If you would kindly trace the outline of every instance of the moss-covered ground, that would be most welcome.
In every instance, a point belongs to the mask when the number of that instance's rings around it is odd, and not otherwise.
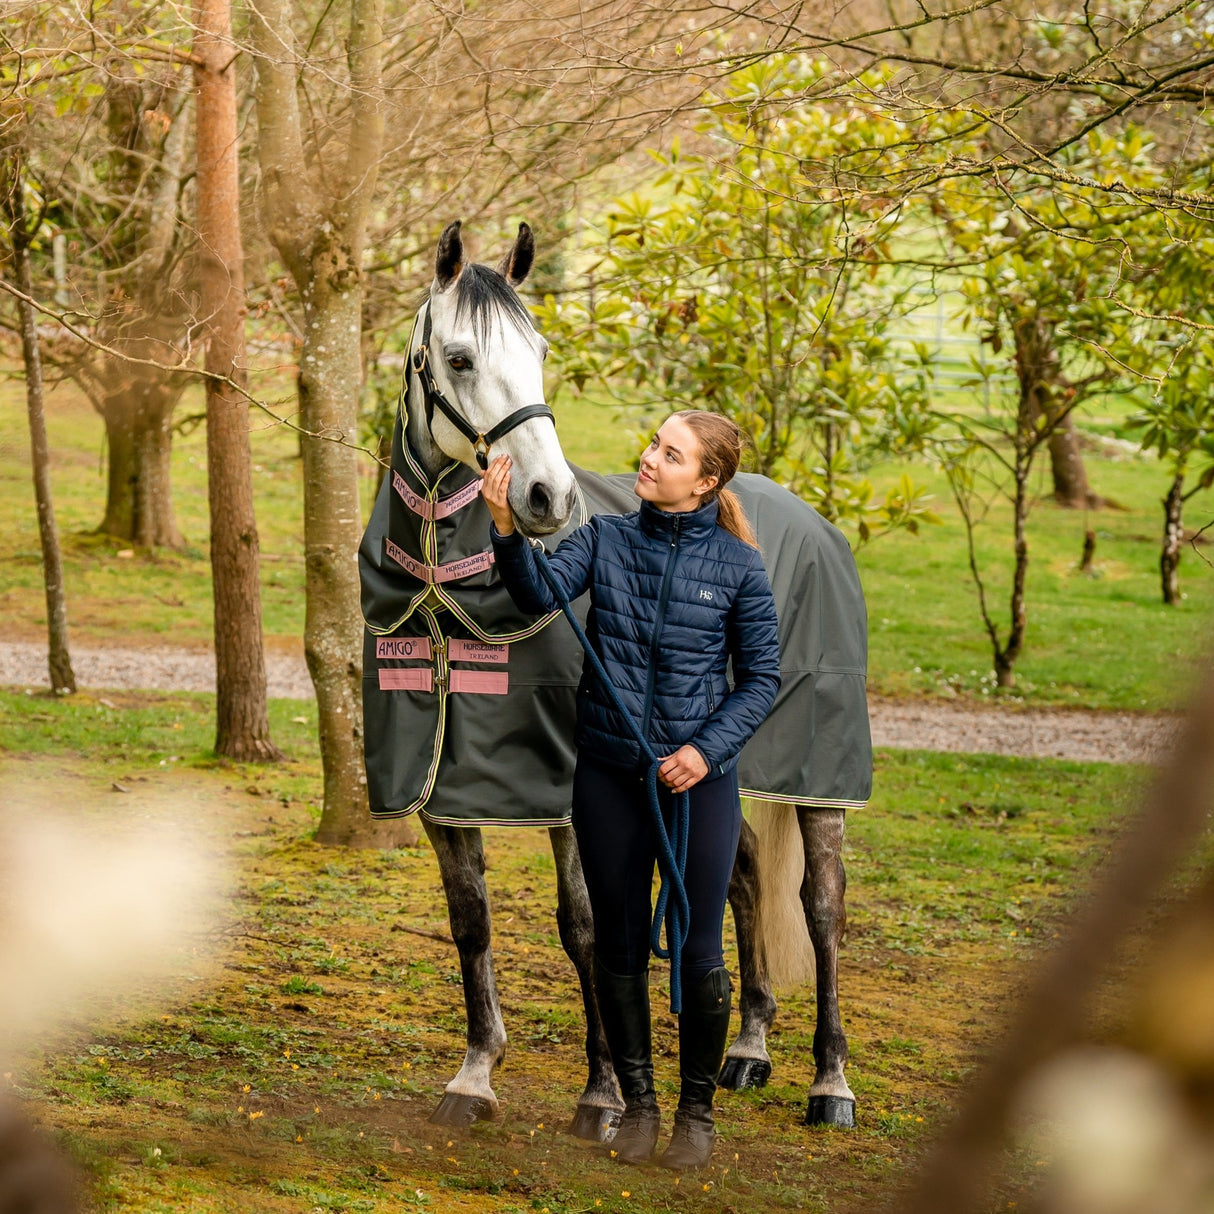
[[[860,1114],[854,1132],[807,1128],[801,1123],[811,1071],[813,990],[785,990],[771,1045],[775,1071],[767,1089],[720,1097],[720,1148],[709,1172],[679,1180],[660,1170],[624,1168],[563,1132],[583,1081],[582,1022],[574,972],[557,943],[553,867],[542,830],[493,830],[486,839],[496,965],[511,1046],[495,1082],[503,1115],[462,1135],[434,1129],[425,1121],[462,1057],[462,989],[433,858],[426,842],[385,853],[330,850],[313,843],[319,773],[306,703],[274,702],[275,723],[292,757],[282,768],[222,768],[208,755],[210,697],[127,694],[64,700],[0,692],[1,784],[10,798],[114,824],[166,814],[194,822],[223,872],[220,920],[182,942],[174,978],[98,1008],[76,1007],[70,1024],[12,1063],[5,1082],[83,1167],[94,1209],[155,1211],[472,1210],[492,1211],[867,1209],[908,1171],[930,1136],[945,1124],[961,1083],[999,1032],[1029,964],[1063,930],[1136,796],[1140,773],[1113,766],[920,753],[879,753],[874,803],[848,821],[849,926],[842,957],[841,999]],[[669,1109],[675,1093],[675,1037],[670,1016],[656,1015],[658,1094]],[[1031,1160],[1000,1194],[1000,1209],[1031,1180]],[[660,1008],[666,982],[655,968],[654,1005]]]

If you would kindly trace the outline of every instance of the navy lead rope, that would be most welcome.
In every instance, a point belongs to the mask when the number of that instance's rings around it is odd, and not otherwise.
[[[578,620],[548,561],[546,552],[538,541],[531,541],[537,567],[571,626],[593,669],[649,764],[646,779],[650,811],[658,844],[658,864],[661,881],[650,932],[650,944],[654,955],[671,961],[671,1012],[681,1012],[681,955],[688,931],[689,905],[684,884],[689,832],[689,798],[686,791],[672,795],[672,831],[668,833],[661,810],[658,791],[658,772],[661,762],[624,704]],[[664,920],[668,949],[661,947],[661,931]]]

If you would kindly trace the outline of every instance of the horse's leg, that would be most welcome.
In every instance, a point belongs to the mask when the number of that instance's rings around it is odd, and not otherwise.
[[[467,1018],[467,1048],[463,1065],[445,1089],[445,1094],[430,1119],[433,1124],[467,1127],[477,1120],[493,1119],[499,1105],[490,1082],[492,1070],[505,1056],[506,1036],[496,989],[490,941],[490,910],[484,875],[485,868],[481,831],[476,828],[456,828],[424,821],[425,830],[436,852],[448,907],[451,932],[459,954]]]
[[[580,984],[587,1025],[586,1048],[589,1067],[587,1084],[578,1102],[569,1131],[577,1137],[602,1142],[610,1139],[618,1125],[623,1106],[619,1093],[593,988],[592,975],[594,938],[590,904],[572,826],[561,826],[549,830],[557,872],[558,907],[557,912],[558,928],[563,947],[575,967]]]
[[[734,915],[739,955],[741,1027],[738,1036],[727,1051],[718,1081],[720,1087],[735,1089],[764,1086],[771,1074],[771,1062],[766,1047],[766,1035],[773,1022],[777,1006],[772,993],[765,960],[757,938],[758,881],[755,834],[744,819],[728,895]]]
[[[846,880],[842,857],[845,813],[841,810],[799,807],[797,812],[805,851],[806,869],[801,895],[816,962],[817,990],[817,1013],[813,1050],[816,1072],[810,1091],[806,1119],[807,1124],[854,1125],[855,1100],[842,1071],[849,1054],[839,1015],[837,986],[839,945],[846,925],[845,894]]]

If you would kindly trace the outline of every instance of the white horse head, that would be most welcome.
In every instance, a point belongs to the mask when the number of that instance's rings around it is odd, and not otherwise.
[[[535,257],[531,228],[521,223],[517,239],[496,270],[465,261],[458,220],[445,228],[437,249],[435,275],[422,319],[416,327],[411,355],[411,399],[427,407],[412,410],[410,437],[423,460],[429,453],[483,468],[486,460],[505,453],[513,462],[509,502],[522,531],[532,534],[551,534],[566,525],[576,500],[576,483],[563,454],[550,412],[544,404],[542,365],[548,347],[514,289],[525,279]]]

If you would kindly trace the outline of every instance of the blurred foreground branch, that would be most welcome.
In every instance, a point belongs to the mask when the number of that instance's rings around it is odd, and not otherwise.
[[[1068,938],[1044,961],[1013,1020],[983,1072],[962,1101],[956,1119],[902,1199],[887,1207],[899,1214],[957,1214],[986,1209],[986,1191],[999,1172],[999,1153],[1008,1137],[1019,1102],[1042,1065],[1083,1040],[1099,981],[1130,934],[1143,925],[1155,899],[1178,871],[1207,826],[1214,795],[1214,667],[1209,665],[1168,765],[1159,773],[1137,818],[1127,827],[1100,883]],[[1208,876],[1187,898],[1178,918],[1154,933],[1155,962],[1139,996],[1138,1035],[1149,1051],[1183,1082],[1214,1062],[1209,1002],[1200,995],[1214,975],[1214,955],[1209,928],[1214,916],[1214,881]],[[1121,1211],[1123,1202],[1084,1206],[1084,1210]],[[1149,1119],[1149,1110],[1125,1108],[1124,1117]],[[1204,953],[1191,947],[1193,939],[1204,941]],[[1167,1209],[1194,1209],[1182,1203]]]

